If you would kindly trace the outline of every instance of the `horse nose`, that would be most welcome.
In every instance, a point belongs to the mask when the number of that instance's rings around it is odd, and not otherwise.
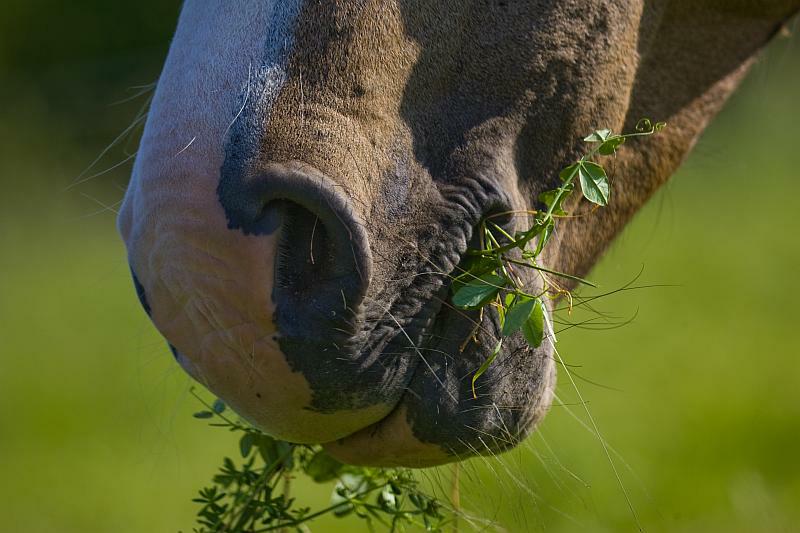
[[[272,296],[276,308],[274,320],[282,337],[299,341],[304,345],[322,343],[328,345],[337,339],[348,340],[357,333],[359,310],[369,283],[371,260],[367,233],[350,197],[334,181],[308,165],[294,162],[285,164],[270,164],[248,177],[240,177],[236,183],[222,181],[217,191],[231,229],[238,228],[247,234],[270,234],[279,231]]]

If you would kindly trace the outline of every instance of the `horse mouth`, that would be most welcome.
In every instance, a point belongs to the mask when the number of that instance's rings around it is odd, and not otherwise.
[[[416,358],[416,365],[393,409],[379,420],[345,437],[323,444],[328,451],[343,462],[362,465],[427,467],[463,459],[475,455],[492,455],[514,447],[530,433],[549,408],[553,398],[555,382],[555,368],[550,345],[532,350],[520,336],[505,338],[503,349],[481,377],[474,379],[479,368],[490,356],[500,335],[498,316],[492,310],[468,311],[455,307],[450,300],[451,282],[445,282],[434,294],[412,330],[399,331],[395,338],[404,338],[408,356]]]
[[[440,302],[434,318],[425,332],[427,340],[412,350],[419,360],[407,386],[391,411],[378,421],[335,441],[323,443],[323,448],[344,463],[366,466],[405,467],[424,468],[460,460],[477,455],[493,455],[512,448],[527,437],[546,413],[553,400],[556,377],[554,361],[548,348],[533,350],[510,339],[506,340],[507,346],[485,372],[484,376],[473,382],[476,370],[488,358],[493,344],[490,340],[499,333],[492,318],[486,317],[476,325],[476,321],[465,318],[474,312],[465,312]]]

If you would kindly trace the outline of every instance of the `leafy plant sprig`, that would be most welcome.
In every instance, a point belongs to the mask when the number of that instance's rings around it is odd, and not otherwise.
[[[240,420],[229,418],[225,405],[220,399],[208,404],[192,390],[194,396],[207,408],[194,414],[194,418],[210,420],[210,426],[225,428],[239,435],[239,459],[226,458],[210,485],[201,489],[193,501],[200,505],[193,533],[259,533],[273,531],[285,532],[292,531],[307,532],[310,521],[327,514],[337,517],[355,516],[366,521],[371,529],[373,523],[381,524],[391,531],[401,531],[408,525],[434,532],[441,531],[450,521],[447,509],[436,499],[420,490],[409,469],[386,469],[357,467],[343,464],[325,452],[320,446],[298,445],[274,439]],[[317,483],[335,482],[329,505],[317,510],[299,505],[289,494],[289,480],[299,475],[306,475]]]
[[[563,207],[579,183],[583,198],[601,207],[608,204],[611,191],[607,172],[597,161],[598,156],[613,156],[626,139],[651,135],[662,130],[666,124],[662,122],[653,124],[649,119],[642,119],[637,124],[634,133],[615,134],[609,129],[596,130],[582,140],[594,146],[581,157],[559,173],[560,187],[541,193],[539,199],[547,210],[530,212],[530,228],[512,236],[488,216],[480,225],[480,248],[467,250],[468,259],[452,284],[452,303],[461,309],[483,311],[486,306],[496,307],[499,316],[500,334],[492,352],[472,377],[472,394],[477,399],[475,383],[494,361],[501,350],[505,338],[521,330],[528,344],[534,348],[540,346],[546,335],[547,311],[542,298],[549,293],[570,297],[570,293],[549,280],[549,276],[560,277],[579,283],[595,287],[591,282],[576,276],[546,268],[538,261],[554,232],[557,219],[568,215]],[[520,268],[532,269],[540,273],[543,280],[542,288],[535,294],[528,292],[519,273]]]

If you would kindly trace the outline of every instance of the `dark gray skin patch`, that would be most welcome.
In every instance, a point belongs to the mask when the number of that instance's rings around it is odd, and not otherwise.
[[[136,293],[141,305],[149,317],[152,316],[152,311],[147,299],[144,288],[131,268],[131,275],[134,285]],[[176,348],[172,344],[168,342],[168,346],[175,360],[178,361],[180,356]]]
[[[476,325],[481,318],[480,312],[458,310],[448,305],[443,305],[417,345],[419,349],[418,355],[425,363],[418,366],[406,393],[398,406],[405,406],[407,422],[417,440],[440,447],[447,454],[455,457],[499,453],[518,445],[533,429],[540,403],[550,380],[552,346],[546,342],[537,349],[531,349],[520,333],[504,338],[502,350],[489,368],[476,380],[475,391],[477,398],[473,397],[472,378],[491,352],[500,336],[498,316],[489,310],[484,310],[481,326],[478,330],[477,340],[464,341],[474,336]],[[432,300],[443,301],[450,297],[450,284],[446,282]],[[534,276],[530,276],[528,287],[535,292],[540,281]],[[505,220],[505,229],[511,234],[514,230],[514,220]],[[470,248],[478,247],[477,235],[470,240]],[[495,210],[504,211],[502,204],[497,204]],[[502,218],[493,219],[501,223]]]
[[[136,293],[137,296],[141,305],[148,316],[152,315],[151,308],[147,300],[144,287],[142,285],[135,274],[131,268],[131,274]]]
[[[464,250],[475,226],[485,213],[508,205],[504,196],[487,181],[475,179],[442,188],[447,194],[434,209],[439,218],[427,229],[432,232],[428,239],[418,239],[424,246],[421,251],[403,259],[407,270],[400,274],[407,284],[399,288],[390,286],[391,292],[366,302],[359,313],[340,302],[315,300],[313,292],[319,290],[322,274],[314,279],[292,280],[299,270],[296,266],[285,276],[278,265],[274,295],[277,307],[276,322],[282,334],[279,343],[293,370],[301,371],[311,385],[313,393],[313,408],[324,412],[372,406],[377,400],[394,406],[426,365],[416,348],[421,345],[448,297],[449,277]],[[287,247],[291,246],[293,254],[305,256],[304,243],[309,241],[290,231],[283,235]],[[293,298],[290,287],[311,286],[310,293]],[[336,318],[325,316],[332,310],[345,311],[344,322],[336,323]],[[440,347],[431,342],[424,349],[458,351],[449,344]],[[294,230],[303,225],[293,221]],[[467,337],[465,332],[456,345]],[[432,265],[420,257],[430,258]],[[444,391],[424,391],[432,394]]]
[[[261,149],[261,135],[269,117],[270,105],[276,98],[282,86],[287,62],[292,43],[284,32],[268,32],[260,65],[254,65],[252,77],[248,77],[247,83],[237,104],[238,113],[229,130],[224,149],[225,157],[220,173],[220,180],[217,191],[224,206],[230,229],[242,229],[245,233],[270,234],[276,230],[278,221],[265,217],[252,216],[242,219],[242,213],[258,214],[263,206],[258,198],[242,194],[239,188],[243,178],[250,170]],[[274,20],[285,20],[290,27],[296,25],[298,2],[277,2],[273,16]],[[288,34],[293,33],[294,29],[289,29]]]
[[[449,455],[463,457],[479,454],[499,453],[518,445],[532,430],[535,422],[534,413],[548,383],[550,349],[545,345],[535,350],[528,347],[520,334],[505,338],[502,351],[475,384],[477,398],[473,397],[472,378],[500,336],[494,318],[485,313],[482,333],[478,335],[478,343],[470,342],[462,353],[458,347],[470,334],[479,315],[475,312],[462,314],[445,309],[437,326],[427,336],[438,349],[427,352],[427,364],[418,368],[402,402],[407,407],[407,419],[415,437],[422,442],[439,446]],[[426,342],[421,349],[426,350]]]
[[[276,306],[274,320],[279,332],[278,343],[292,370],[302,373],[309,383],[313,399],[311,408],[323,412],[363,408],[382,403],[394,405],[411,376],[416,362],[409,356],[402,355],[378,358],[362,355],[364,311],[361,303],[370,277],[371,259],[364,228],[354,214],[347,198],[321,175],[309,167],[278,165],[268,165],[259,176],[224,174],[217,194],[230,220],[236,220],[238,228],[247,234],[261,235],[265,226],[281,228],[277,252],[272,298]],[[266,225],[260,217],[270,219]]]

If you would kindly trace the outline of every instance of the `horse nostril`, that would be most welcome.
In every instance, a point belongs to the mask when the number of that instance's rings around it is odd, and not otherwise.
[[[366,231],[349,198],[334,182],[315,169],[299,163],[268,164],[261,173],[251,178],[243,178],[235,187],[227,186],[218,190],[231,227],[240,227],[245,233],[266,234],[279,230],[278,248],[275,258],[275,276],[272,297],[276,307],[275,321],[282,336],[309,341],[328,341],[342,334],[349,336],[355,333],[354,315],[358,312],[369,282],[371,260]]]
[[[276,285],[287,290],[294,290],[295,294],[313,297],[317,282],[335,278],[334,271],[345,267],[336,259],[336,249],[328,237],[328,229],[320,220],[318,215],[293,202],[286,200],[279,200],[270,204],[267,208],[279,210],[282,223],[281,235],[276,262]]]
[[[323,212],[328,208],[317,206],[314,212],[290,200],[278,200],[267,207],[281,211],[281,233],[276,256],[273,298],[277,306],[277,319],[282,334],[292,337],[302,337],[308,340],[317,337],[331,339],[331,327],[341,333],[353,333],[353,313],[360,305],[367,282],[360,267],[363,259],[357,256],[364,253],[364,245],[353,242],[354,236],[347,226],[336,218],[335,213]]]

